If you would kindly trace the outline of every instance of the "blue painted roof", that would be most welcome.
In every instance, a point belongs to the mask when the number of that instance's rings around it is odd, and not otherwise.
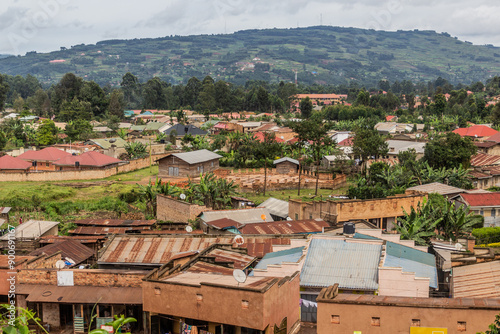
[[[380,260],[382,248],[382,244],[365,244],[365,243],[331,239],[312,239],[311,241],[306,259],[300,276],[301,286],[312,287],[328,287],[338,282],[340,288],[360,290],[374,290],[378,289],[378,267]]]
[[[434,255],[405,246],[390,242],[386,242],[386,257],[384,263],[384,267],[393,267],[402,268],[403,272],[411,272],[415,273],[415,277],[426,278],[430,278],[429,286],[438,289],[437,273],[435,257]]]
[[[360,239],[373,240],[381,240],[380,238],[374,237],[369,235],[363,234],[356,232],[353,237],[356,239]]]
[[[278,265],[284,262],[298,262],[303,254],[303,249],[306,247],[298,247],[280,251],[274,252],[266,254],[262,259],[255,267],[255,269],[267,269],[267,265]],[[250,276],[254,276],[251,273]]]

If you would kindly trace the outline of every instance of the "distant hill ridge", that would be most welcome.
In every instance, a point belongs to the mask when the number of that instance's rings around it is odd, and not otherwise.
[[[57,82],[65,73],[70,72],[102,84],[119,85],[124,74],[130,72],[144,81],[156,76],[172,83],[186,83],[191,76],[202,78],[207,75],[242,85],[248,80],[280,81],[293,82],[297,70],[299,82],[306,84],[348,84],[353,81],[365,86],[374,85],[381,79],[392,81],[411,80],[415,82],[433,80],[440,76],[453,83],[483,81],[500,73],[500,48],[489,45],[479,46],[453,38],[449,34],[430,31],[399,31],[393,32],[324,26],[306,28],[249,30],[222,35],[173,36],[169,37],[126,40],[110,40],[99,42],[95,45],[76,45],[68,49],[46,53],[31,52],[21,57],[0,58],[0,74],[21,75],[31,74],[48,84]]]

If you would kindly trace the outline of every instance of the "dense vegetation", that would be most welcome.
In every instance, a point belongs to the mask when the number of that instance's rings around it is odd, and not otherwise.
[[[361,85],[374,86],[382,77],[392,82],[405,80],[428,81],[440,76],[453,83],[483,81],[492,76],[500,74],[500,49],[490,45],[476,46],[452,37],[446,33],[439,34],[433,31],[402,31],[390,32],[325,26],[306,28],[249,30],[223,35],[174,36],[152,39],[112,40],[99,42],[95,45],[78,45],[45,54],[29,52],[24,56],[0,58],[0,72],[12,75],[34,75],[45,84],[55,84],[66,72],[73,72],[103,85],[119,86],[122,76],[128,72],[135,73],[143,83],[155,75],[171,84],[186,83],[192,76],[203,77],[210,75],[235,84],[243,85],[249,80],[261,80],[269,83],[283,81],[292,83],[297,70],[299,82],[307,85],[324,84],[348,85],[353,82]]]

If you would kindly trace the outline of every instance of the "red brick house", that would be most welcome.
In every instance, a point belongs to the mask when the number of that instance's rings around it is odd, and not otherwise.
[[[55,171],[56,169],[54,162],[61,159],[65,157],[71,156],[71,154],[53,147],[48,147],[39,151],[28,151],[24,153],[17,157],[17,158],[31,163],[33,167],[31,171]]]
[[[6,155],[0,158],[0,172],[5,173],[9,173],[28,172],[32,166],[32,164],[26,161],[7,155]]]
[[[122,161],[118,159],[105,155],[95,151],[89,151],[77,156],[75,155],[70,155],[60,159],[53,163],[56,169],[60,171],[73,170],[80,170],[99,169],[110,168],[118,166]]]

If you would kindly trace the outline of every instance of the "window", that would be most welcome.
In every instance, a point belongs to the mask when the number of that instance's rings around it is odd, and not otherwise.
[[[214,162],[212,161],[211,163],[211,167],[214,167]]]
[[[412,319],[411,327],[420,327],[420,319]]]
[[[203,301],[203,295],[201,294],[196,294],[196,298],[197,302],[199,302]]]
[[[46,163],[46,167],[49,167],[49,163]]]
[[[298,220],[298,214],[296,212],[295,216],[295,220]]]
[[[198,166],[197,169],[197,171],[200,171],[200,166]]]
[[[331,323],[336,324],[340,324],[340,316],[338,315],[331,315]]]
[[[371,326],[381,327],[380,326],[380,317],[372,317],[371,322]]]
[[[482,210],[481,209],[479,214],[482,216],[484,216],[484,211]]]
[[[309,219],[313,219],[312,216],[313,218],[312,214],[309,214]]]
[[[457,322],[457,330],[460,331],[466,331],[466,322],[459,322],[461,321]]]
[[[496,209],[492,209],[491,212],[491,217],[496,217]]]
[[[249,305],[249,301],[245,300],[242,300],[242,309],[248,309]]]
[[[161,289],[159,287],[155,287],[154,290],[155,295],[161,295]]]

